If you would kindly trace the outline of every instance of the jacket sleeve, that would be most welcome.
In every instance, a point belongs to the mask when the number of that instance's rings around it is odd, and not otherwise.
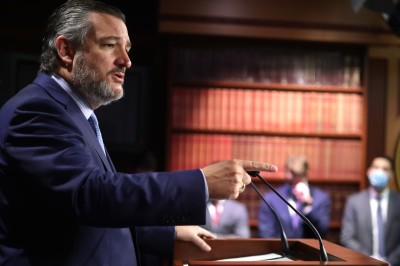
[[[136,231],[136,238],[140,254],[156,255],[162,257],[171,257],[173,253],[175,234],[175,226],[155,226],[149,227],[143,226],[135,227]]]

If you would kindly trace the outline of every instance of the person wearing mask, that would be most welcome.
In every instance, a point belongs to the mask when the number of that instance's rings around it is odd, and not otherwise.
[[[340,235],[340,243],[344,246],[364,254],[387,262],[393,266],[400,266],[400,194],[391,191],[389,187],[390,182],[394,177],[392,158],[385,156],[378,156],[373,159],[366,172],[370,186],[368,188],[352,195],[346,200],[342,221],[342,225]]]
[[[202,227],[211,232],[219,238],[249,238],[250,236],[249,217],[246,205],[236,200],[210,200],[207,205],[208,210],[206,220],[206,225]]]
[[[288,158],[285,164],[285,173],[286,183],[276,189],[287,201],[310,220],[317,230],[322,238],[325,237],[328,231],[331,211],[331,199],[328,193],[316,187],[308,185],[308,162],[304,156],[295,155]],[[291,208],[284,203],[272,190],[263,195],[266,200],[278,214],[280,218],[287,237],[290,238],[316,238],[315,234]],[[280,237],[280,230],[279,223],[271,211],[266,204],[261,204],[259,212],[259,222],[258,226],[259,232],[259,236],[263,238]]]
[[[235,199],[251,180],[247,170],[276,171],[276,166],[267,163],[232,159],[211,164],[199,169],[171,172],[122,173],[116,171],[103,143],[94,110],[122,98],[125,70],[133,65],[128,55],[132,45],[125,22],[125,15],[117,8],[104,2],[89,0],[69,0],[61,5],[50,15],[43,39],[39,73],[34,81],[21,90],[1,107],[0,116],[0,265],[30,266],[34,265],[81,266],[139,265],[138,261],[141,253],[172,256],[174,239],[191,241],[206,252],[211,249],[204,239],[215,235],[197,225],[204,224],[206,215],[206,203],[208,199]]]

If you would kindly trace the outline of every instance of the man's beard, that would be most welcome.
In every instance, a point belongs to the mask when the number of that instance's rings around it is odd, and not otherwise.
[[[74,86],[76,86],[79,92],[86,98],[89,103],[99,106],[106,105],[123,97],[123,90],[121,94],[116,94],[109,83],[106,79],[99,80],[95,69],[88,64],[81,52],[76,53],[77,58],[75,67],[72,72],[72,79]]]

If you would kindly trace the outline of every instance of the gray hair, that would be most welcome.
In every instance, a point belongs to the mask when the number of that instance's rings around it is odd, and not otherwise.
[[[55,43],[56,38],[61,35],[64,35],[69,42],[77,47],[77,49],[82,48],[86,41],[86,37],[92,26],[88,18],[90,14],[94,12],[108,14],[117,17],[126,22],[125,16],[121,10],[116,7],[100,1],[92,0],[68,0],[53,12],[50,16],[47,25],[42,43],[42,50],[40,60],[40,72],[50,73],[57,69],[60,65],[61,61],[58,55]]]
[[[305,176],[307,175],[308,167],[309,169],[308,162],[305,156],[301,155],[291,155],[287,160],[285,164],[285,168],[289,171],[293,173],[294,175]]]

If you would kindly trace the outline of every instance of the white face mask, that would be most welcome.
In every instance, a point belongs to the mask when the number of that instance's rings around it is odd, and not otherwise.
[[[389,178],[388,174],[384,171],[380,169],[375,169],[371,171],[370,172],[368,176],[370,184],[376,188],[381,189],[385,188],[388,183],[389,179]]]

